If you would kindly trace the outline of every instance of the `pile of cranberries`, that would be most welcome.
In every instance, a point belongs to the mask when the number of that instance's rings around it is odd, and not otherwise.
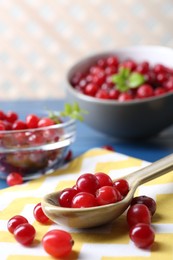
[[[49,126],[53,125],[58,122],[48,117],[40,117],[35,114],[28,114],[24,120],[19,119],[19,115],[16,112],[12,111],[8,111],[7,113],[1,110],[0,111],[0,129],[1,131],[6,130],[22,130],[40,128]],[[38,142],[42,140],[37,140]],[[60,120],[59,122],[61,122]],[[57,119],[58,121],[58,118]]]
[[[173,91],[173,68],[166,67],[162,64],[157,64],[153,66],[147,61],[137,62],[133,59],[128,59],[120,61],[118,57],[114,55],[103,58],[98,59],[95,63],[91,64],[89,68],[84,72],[77,71],[71,78],[70,82],[73,87],[78,91],[86,95],[101,99],[115,100],[122,101],[120,102],[136,99],[140,99],[147,98],[164,94]],[[113,76],[117,75],[122,68],[128,69],[130,72],[136,72],[140,74],[144,77],[144,82],[137,87],[123,91],[125,90],[120,91],[117,87],[117,84],[113,80]]]
[[[131,239],[137,247],[142,248],[147,248],[151,247],[154,242],[155,238],[155,232],[151,225],[151,220],[156,210],[156,202],[151,198],[147,196],[141,196],[137,197],[133,197],[130,207],[128,208],[126,217],[129,228],[129,235]]]
[[[71,188],[67,188],[61,191],[58,198],[59,205],[62,207],[81,208],[100,206],[112,203],[115,203],[123,199],[127,195],[129,188],[128,182],[124,179],[120,179],[114,182],[107,173],[99,172],[95,174],[89,173],[82,174],[77,180],[75,185]]]
[[[92,207],[98,205],[103,205],[116,202],[122,199],[126,196],[129,190],[129,186],[126,180],[122,179],[118,181],[113,182],[107,173],[99,172],[95,174],[87,173],[83,174],[78,178],[74,187],[62,190],[58,199],[59,203],[62,207],[72,207],[76,208],[87,207]],[[136,246],[140,248],[150,248],[154,242],[155,237],[155,233],[151,225],[151,219],[156,210],[156,203],[152,198],[145,196],[139,196],[133,198],[129,207],[126,215],[129,228],[129,236]],[[70,233],[59,229],[53,229],[44,234],[42,238],[41,243],[45,251],[52,256],[61,258],[66,257],[72,252],[74,242]],[[14,215],[7,223],[7,228],[9,232],[13,234],[17,242],[24,246],[30,246],[33,244],[36,234],[36,230],[34,226],[29,223],[27,219],[21,215]],[[33,209],[33,215],[36,221],[44,225],[52,224],[51,220],[46,216],[42,208],[41,203],[37,203]]]
[[[48,231],[42,238],[41,243],[45,251],[52,256],[57,258],[58,257],[62,258],[67,256],[71,253],[74,242],[70,233],[67,232],[59,229],[55,229]],[[30,224],[27,219],[21,215],[14,215],[7,223],[7,228],[9,232],[13,234],[17,242],[24,246],[30,246],[33,244],[36,234],[36,230],[33,225]],[[33,210],[33,214],[36,220],[42,224],[47,224],[52,222],[49,219],[44,213],[41,206],[41,203],[37,203],[39,204],[36,204]]]
[[[10,172],[19,172],[23,175],[31,174],[46,169],[46,167],[50,167],[56,162],[59,155],[61,155],[61,149],[47,150],[36,148],[44,145],[54,143],[59,141],[63,135],[64,131],[63,128],[54,128],[48,127],[62,122],[57,116],[56,120],[48,117],[40,117],[35,114],[28,114],[24,120],[21,120],[16,112],[12,111],[5,113],[4,111],[0,111],[0,146],[1,150],[0,155],[0,174],[2,178],[6,178]]]
[[[100,206],[108,204],[115,203],[121,200],[128,194],[129,190],[129,184],[125,179],[121,179],[113,181],[107,173],[99,172],[94,174],[90,173],[86,173],[81,175],[77,180],[75,184],[72,188],[67,188],[61,191],[58,198],[58,202],[61,207],[82,208]],[[154,230],[151,225],[151,219],[154,214],[156,210],[156,205],[155,201],[151,198],[146,196],[140,196],[132,198],[131,204],[127,211],[127,221],[129,228],[129,235],[131,239],[137,247],[144,248],[149,248],[154,243],[155,235]]]

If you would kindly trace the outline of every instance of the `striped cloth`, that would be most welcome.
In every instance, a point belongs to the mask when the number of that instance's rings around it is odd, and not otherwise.
[[[92,260],[136,259],[134,260],[149,259],[156,260],[160,259],[173,260],[173,212],[172,208],[173,194],[173,176],[172,172],[140,186],[136,191],[136,195],[146,195],[155,199],[157,203],[157,210],[152,219],[152,225],[156,233],[155,242],[150,250],[144,250],[137,248],[129,238],[125,213],[115,221],[104,226],[90,229],[83,230],[73,229],[55,224],[45,225],[38,223],[34,218],[33,213],[33,209],[36,204],[41,201],[45,194],[67,187],[72,186],[79,175],[88,172],[94,173],[101,171],[107,173],[113,178],[119,178],[126,174],[148,165],[148,162],[144,161],[121,154],[115,152],[111,152],[104,149],[95,148],[88,151],[64,166],[53,173],[21,185],[10,187],[0,191],[0,260],[30,260],[44,260],[53,259],[44,250],[41,244],[41,240],[44,234],[48,231],[56,228],[65,230],[70,232],[75,242],[72,252],[68,259]],[[16,242],[12,234],[7,231],[7,221],[13,216],[19,214],[25,216],[31,224],[33,224],[36,230],[36,237],[32,246],[27,247],[23,246]]]

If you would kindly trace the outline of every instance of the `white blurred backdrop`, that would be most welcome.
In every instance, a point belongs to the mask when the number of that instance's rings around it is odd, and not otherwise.
[[[89,0],[85,1],[79,0],[0,0],[0,100],[31,99],[60,98],[65,96],[64,78],[67,71],[70,66],[81,57],[92,53],[96,51],[107,50],[123,46],[149,44],[173,47],[173,0],[152,0],[148,1],[140,0]]]

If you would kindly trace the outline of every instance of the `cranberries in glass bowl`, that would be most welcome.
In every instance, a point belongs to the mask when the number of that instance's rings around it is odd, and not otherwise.
[[[118,138],[133,139],[149,138],[158,134],[163,130],[173,124],[173,118],[172,114],[173,108],[173,49],[161,46],[133,46],[131,47],[118,48],[112,51],[94,54],[79,61],[70,68],[67,74],[66,88],[67,90],[67,99],[71,101],[77,101],[81,109],[89,111],[85,116],[84,123],[101,132]]]
[[[33,114],[23,111],[19,112],[13,111],[5,112],[0,110],[0,178],[6,179],[9,174],[16,172],[22,175],[23,180],[36,178],[43,174],[50,173],[61,165],[64,161],[70,145],[74,142],[76,134],[76,124],[75,120],[68,117],[61,117],[58,112],[53,112],[51,119],[46,111],[37,112]]]

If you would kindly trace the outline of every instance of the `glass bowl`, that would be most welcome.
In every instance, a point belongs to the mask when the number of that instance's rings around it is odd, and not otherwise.
[[[52,172],[60,166],[64,161],[65,157],[70,145],[74,142],[76,134],[76,124],[75,120],[67,117],[61,119],[62,123],[57,124],[45,127],[28,129],[20,130],[10,130],[0,131],[0,178],[6,179],[9,173],[14,172],[18,172],[22,175],[24,180],[36,178],[41,175]],[[42,117],[48,114],[44,112],[38,115],[38,116]],[[59,115],[58,111],[53,114]]]

